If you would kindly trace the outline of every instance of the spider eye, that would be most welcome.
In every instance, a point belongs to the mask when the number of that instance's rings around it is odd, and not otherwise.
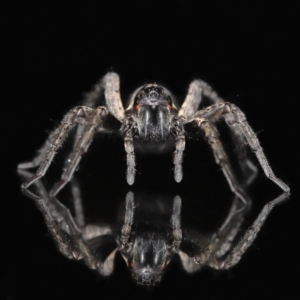
[[[172,103],[168,103],[167,107],[170,109],[172,108]]]
[[[138,111],[140,107],[140,104],[136,104],[134,107],[135,111]]]
[[[129,264],[130,268],[134,268],[135,265],[132,260]]]

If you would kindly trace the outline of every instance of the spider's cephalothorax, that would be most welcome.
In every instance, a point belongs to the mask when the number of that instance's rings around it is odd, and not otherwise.
[[[176,109],[173,104],[170,92],[165,88],[159,85],[155,84],[148,84],[138,90],[136,94],[133,98],[132,109],[132,118],[136,125],[137,131],[136,136],[143,139],[158,140],[165,139],[169,137],[171,129],[173,116]]]
[[[122,255],[127,262],[133,277],[139,284],[153,285],[161,280],[161,278],[166,267],[170,260],[173,253],[168,250],[169,246],[165,237],[159,233],[143,228],[143,232],[137,236],[132,244],[130,251]]]
[[[136,170],[135,155],[135,149],[137,145],[143,149],[150,149],[151,152],[161,147],[163,143],[173,146],[174,177],[177,182],[181,181],[183,176],[182,165],[182,159],[185,146],[185,137],[191,134],[190,129],[198,131],[203,133],[214,154],[216,161],[221,167],[231,189],[243,202],[247,203],[247,198],[234,173],[222,143],[215,123],[219,120],[224,120],[229,128],[236,146],[239,160],[242,166],[251,170],[255,173],[256,167],[246,158],[245,145],[249,145],[255,154],[266,176],[286,192],[290,191],[289,187],[281,180],[276,177],[266,158],[257,136],[247,122],[244,113],[235,105],[225,101],[206,83],[201,80],[195,80],[191,83],[186,97],[181,107],[177,109],[170,93],[166,88],[156,84],[146,85],[136,90],[131,97],[128,108],[124,110],[120,94],[119,76],[115,73],[109,72],[95,85],[92,91],[88,93],[82,105],[74,108],[67,113],[58,129],[52,132],[34,159],[30,162],[23,163],[18,165],[18,169],[26,169],[39,166],[37,173],[22,184],[22,190],[30,194],[28,187],[45,174],[59,148],[72,129],[78,125],[74,146],[60,180],[53,187],[51,194],[56,195],[71,179],[83,155],[88,149],[97,132],[107,132],[111,130],[112,120],[117,121],[123,138],[127,157],[127,181],[130,185],[134,183]],[[211,105],[200,109],[201,101],[205,96]],[[103,93],[107,105],[103,106],[96,106]],[[170,151],[171,147],[164,147]]]

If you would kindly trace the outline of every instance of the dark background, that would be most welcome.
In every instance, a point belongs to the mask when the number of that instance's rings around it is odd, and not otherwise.
[[[2,170],[0,224],[1,228],[0,299],[114,299],[118,298],[133,299],[164,299],[178,296],[190,299],[271,299],[276,296],[292,300],[300,298],[296,275],[299,268],[297,247],[299,206],[297,192],[298,153],[295,142],[298,137],[297,113],[299,60],[296,45],[298,38],[296,1],[178,1],[95,1],[76,3],[44,1],[35,4],[13,0],[3,11],[2,60],[4,75],[0,123]],[[292,194],[290,200],[273,211],[259,235],[239,265],[226,272],[217,272],[206,269],[192,276],[187,276],[176,259],[159,285],[151,291],[135,285],[121,258],[117,258],[115,274],[105,280],[81,264],[65,259],[57,250],[48,232],[41,215],[32,201],[20,193],[20,181],[16,173],[16,164],[30,159],[45,139],[49,130],[56,126],[67,111],[80,102],[83,93],[88,91],[95,82],[111,68],[120,74],[123,100],[137,87],[145,82],[155,81],[166,85],[182,101],[191,80],[199,77],[207,81],[227,100],[241,107],[257,134],[276,174],[291,186]],[[138,158],[138,172],[136,185],[132,189],[147,189],[181,196],[186,217],[199,201],[201,209],[209,209],[208,215],[213,217],[223,202],[230,203],[230,191],[207,146],[201,141],[188,141],[184,165],[184,181],[179,185],[173,183],[171,156],[161,158]],[[125,180],[125,156],[122,141],[116,137],[108,137],[95,141],[88,159],[93,162],[80,168],[79,176],[87,183],[85,201],[91,203],[99,201],[109,210],[116,209],[129,190]],[[265,204],[281,191],[260,174],[249,192],[253,200],[253,208],[247,221],[248,226]],[[55,179],[59,174],[59,157],[53,172]]]

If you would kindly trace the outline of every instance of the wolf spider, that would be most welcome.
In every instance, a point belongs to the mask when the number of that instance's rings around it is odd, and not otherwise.
[[[31,193],[28,189],[31,184],[45,175],[55,155],[70,132],[74,127],[78,126],[73,149],[68,159],[60,180],[54,185],[51,193],[54,197],[71,179],[83,155],[87,151],[97,132],[104,132],[111,129],[111,125],[117,122],[119,133],[123,137],[127,156],[127,181],[130,186],[134,183],[136,170],[135,156],[134,149],[149,152],[167,150],[171,147],[175,150],[173,158],[174,168],[174,175],[176,182],[180,182],[183,176],[182,165],[182,159],[185,146],[185,137],[189,135],[191,128],[204,132],[205,137],[213,152],[217,163],[220,165],[232,191],[245,203],[247,202],[246,196],[232,169],[228,157],[220,140],[218,131],[214,123],[223,118],[229,127],[238,150],[237,154],[240,162],[245,166],[256,169],[246,157],[245,152],[245,144],[247,143],[255,154],[266,176],[276,184],[285,192],[290,192],[289,188],[283,181],[276,177],[266,158],[262,148],[256,135],[247,122],[244,113],[235,105],[221,99],[213,89],[206,83],[199,79],[191,82],[187,95],[181,107],[178,108],[171,93],[164,87],[155,83],[143,85],[135,90],[131,96],[128,106],[125,111],[120,96],[119,75],[113,72],[109,72],[102,78],[87,95],[82,105],[74,107],[66,114],[58,128],[53,131],[32,161],[19,164],[18,169],[26,169],[40,166],[34,175],[22,184],[22,190],[27,193]],[[203,96],[209,100],[212,105],[199,109]],[[96,106],[104,92],[106,106]]]

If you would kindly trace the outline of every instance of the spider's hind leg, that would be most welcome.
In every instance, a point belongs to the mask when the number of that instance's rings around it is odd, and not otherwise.
[[[237,179],[229,161],[229,159],[221,142],[219,138],[219,134],[217,129],[215,125],[207,119],[203,118],[195,117],[194,121],[197,125],[197,127],[203,130],[206,138],[214,153],[215,158],[217,163],[221,166],[223,172],[229,184],[232,191],[246,204],[250,202],[247,195],[244,191]]]
[[[212,105],[206,108],[199,111],[195,114],[195,120],[200,124],[202,119],[209,120],[211,125],[206,125],[209,127],[215,127],[211,122],[215,122],[224,116],[227,124],[235,130],[239,132],[240,138],[247,142],[255,154],[266,176],[281,188],[285,192],[289,192],[290,189],[283,181],[276,177],[270,165],[269,164],[258,139],[256,135],[252,129],[249,125],[243,112],[235,105],[227,102],[228,103],[220,103]],[[206,134],[211,130],[205,129],[205,125],[204,128]],[[218,149],[218,146],[214,148]]]
[[[230,107],[228,114],[230,117],[230,122],[228,122],[229,126],[235,126],[243,136],[256,156],[266,176],[281,188],[285,192],[290,192],[290,188],[280,179],[276,177],[265,155],[258,139],[256,135],[252,129],[249,125],[244,114],[237,106],[233,104],[227,103],[227,106]]]
[[[182,106],[178,114],[179,117],[184,117],[188,121],[194,118],[198,113],[197,111],[199,108],[204,96],[208,99],[210,106],[207,107],[210,111],[215,112],[211,108],[219,105],[224,106],[225,102],[210,85],[200,79],[196,79],[190,84],[188,93]],[[237,126],[233,125],[232,118],[230,115],[226,114],[224,118],[229,127],[236,150],[237,155],[243,172],[247,177],[246,185],[250,184],[253,180],[258,172],[256,167],[247,156],[246,145],[243,135]]]

